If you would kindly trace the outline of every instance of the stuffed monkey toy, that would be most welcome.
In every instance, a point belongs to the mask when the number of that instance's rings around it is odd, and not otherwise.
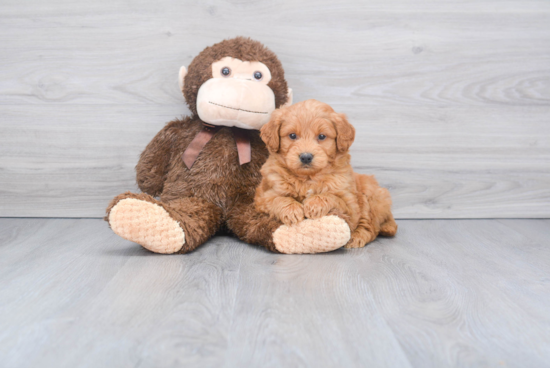
[[[136,167],[138,185],[142,193],[136,194],[129,192],[116,196],[107,207],[105,219],[116,234],[156,253],[187,253],[197,248],[220,230],[227,230],[245,242],[263,246],[272,252],[291,253],[314,253],[330,251],[344,246],[350,238],[350,229],[344,220],[336,216],[326,216],[315,220],[307,219],[295,226],[287,226],[266,214],[257,211],[253,202],[256,188],[261,180],[260,169],[268,157],[268,151],[259,136],[259,129],[270,120],[271,113],[277,108],[292,102],[292,90],[287,87],[282,66],[275,54],[256,41],[239,37],[218,43],[203,50],[191,63],[188,69],[181,67],[179,75],[179,84],[192,115],[169,122],[145,148]]]

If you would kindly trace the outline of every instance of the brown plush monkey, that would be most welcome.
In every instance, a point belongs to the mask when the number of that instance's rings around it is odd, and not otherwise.
[[[261,245],[272,251],[286,253],[313,253],[330,251],[342,247],[350,239],[350,230],[345,221],[333,215],[314,220],[305,220],[294,226],[287,226],[263,213],[256,212],[253,202],[256,187],[261,180],[260,169],[269,155],[257,129],[269,121],[271,113],[278,107],[291,103],[292,94],[284,78],[284,72],[276,55],[258,42],[240,37],[234,39],[226,40],[205,49],[190,63],[188,72],[183,66],[180,70],[179,83],[193,116],[170,122],[157,134],[142,153],[136,168],[138,186],[144,193],[136,194],[128,192],[115,197],[108,206],[106,219],[115,233],[156,253],[184,253],[194,250],[221,229],[227,229],[245,242]]]

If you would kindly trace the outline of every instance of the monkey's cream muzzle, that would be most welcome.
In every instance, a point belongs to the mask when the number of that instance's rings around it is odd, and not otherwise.
[[[270,120],[271,113],[275,110],[275,97],[273,91],[267,85],[253,81],[237,78],[212,78],[203,84],[198,91],[197,102],[197,111],[199,116],[203,121],[216,126],[224,126],[258,130]]]

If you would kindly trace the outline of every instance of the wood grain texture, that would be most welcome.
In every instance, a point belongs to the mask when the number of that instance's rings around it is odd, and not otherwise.
[[[292,257],[270,254],[266,252],[251,251],[247,249],[243,254],[239,285],[227,354],[228,366],[243,367],[394,367],[410,367],[406,356],[378,310],[371,295],[357,277],[357,272],[348,253],[342,250],[333,253]]]
[[[235,240],[220,238],[212,240],[209,245],[185,257],[160,257],[115,236],[102,220],[33,220],[1,219],[0,277],[3,286],[0,292],[0,353],[3,367],[72,367],[77,366],[100,367],[133,367],[137,366],[164,367],[181,366],[182,361],[189,366],[219,366],[225,359],[218,353],[227,349],[227,340],[237,284],[238,271],[244,247]]]
[[[418,367],[471,366],[547,366],[550,352],[550,319],[547,314],[550,303],[550,285],[548,275],[550,269],[549,222],[533,220],[453,220],[447,221],[425,221],[401,222],[399,240],[383,239],[365,252],[356,254],[361,277],[368,285],[378,308],[393,331],[412,365]]]
[[[441,108],[435,111],[427,107],[405,107],[379,108],[365,112],[355,106],[335,105],[337,111],[346,111],[358,130],[356,141],[352,147],[352,163],[358,172],[376,175],[381,184],[389,188],[394,200],[394,212],[397,218],[496,217],[548,217],[550,198],[550,125],[544,122],[550,111],[547,107],[530,108],[531,113],[525,115],[525,107],[507,107],[505,116],[494,122],[490,117],[505,108],[491,107],[463,108],[457,107]],[[140,153],[151,138],[167,121],[187,111],[180,105],[167,106],[162,113],[150,105],[131,105],[59,106],[16,106],[4,107],[5,117],[0,138],[0,216],[102,217],[107,204],[114,196],[127,190],[136,190],[134,168]]]
[[[353,149],[354,165],[359,172],[374,173],[393,193],[397,218],[550,217],[550,153],[549,146],[550,86],[550,3],[544,0],[516,1],[367,1],[255,1],[199,2],[167,0],[162,2],[86,1],[53,0],[46,3],[9,0],[0,3],[0,117],[0,216],[101,217],[108,199],[125,190],[135,190],[133,167],[141,150],[166,121],[187,112],[175,79],[180,65],[186,65],[207,45],[238,35],[246,35],[262,41],[280,56],[297,102],[312,97],[333,105],[337,110],[348,113],[359,134]]]
[[[216,237],[191,254],[166,256],[151,253],[114,235],[104,221],[93,219],[0,219],[0,359],[3,367],[218,367],[360,367],[546,367],[550,358],[550,278],[550,220],[402,220],[397,238],[380,238],[366,248],[315,255],[277,255],[228,237]]]

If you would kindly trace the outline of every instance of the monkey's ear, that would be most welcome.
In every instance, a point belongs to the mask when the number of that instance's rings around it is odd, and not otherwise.
[[[185,66],[181,66],[179,72],[178,81],[180,89],[182,92],[183,94],[184,86],[184,79],[187,74],[187,70]]]
[[[277,153],[280,147],[280,143],[279,132],[282,122],[280,109],[277,109],[271,114],[271,118],[269,122],[262,127],[260,131],[260,136],[270,152]]]
[[[287,101],[283,106],[283,107],[292,105],[293,99],[293,92],[291,88],[288,88],[287,95]]]
[[[352,144],[355,138],[355,129],[349,122],[345,114],[341,113],[337,113],[333,112],[335,113],[331,113],[330,119],[333,123],[336,129],[337,133],[336,142],[338,151],[343,152],[348,150]]]

